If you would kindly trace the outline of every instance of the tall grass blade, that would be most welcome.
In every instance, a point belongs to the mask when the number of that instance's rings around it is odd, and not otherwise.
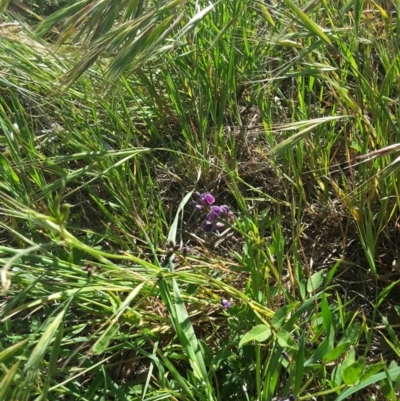
[[[5,374],[0,383],[0,399],[1,401],[5,401],[9,399],[9,391],[8,391],[14,380],[15,375],[17,374],[20,363],[21,362],[18,362],[12,366],[10,370]]]

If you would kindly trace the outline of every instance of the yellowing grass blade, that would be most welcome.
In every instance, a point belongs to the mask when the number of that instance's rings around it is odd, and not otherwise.
[[[8,394],[8,390],[13,381],[14,377],[18,370],[19,364],[21,362],[17,362],[6,374],[3,378],[0,383],[0,400],[5,400],[7,399],[6,395]]]
[[[357,222],[361,222],[361,216],[359,212],[358,208],[354,207],[351,202],[349,198],[333,180],[331,180],[331,184],[336,193],[348,208],[353,217]]]
[[[310,19],[310,17],[302,10],[295,5],[289,0],[283,0],[286,5],[293,11],[304,25],[307,28],[326,43],[330,45],[332,45],[331,41],[320,26]]]
[[[7,360],[14,356],[15,353],[29,341],[27,340],[23,340],[9,347],[1,352],[0,353],[0,363],[4,363]]]

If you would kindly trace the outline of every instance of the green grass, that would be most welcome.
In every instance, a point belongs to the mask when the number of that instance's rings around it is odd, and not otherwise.
[[[109,1],[35,1],[22,10],[18,1],[1,1],[0,46],[0,227],[0,401],[79,400],[210,400],[270,401],[275,397],[284,400],[397,400],[400,392],[399,289],[399,118],[400,66],[398,4],[394,1],[283,1],[153,2]],[[225,227],[207,234],[202,228],[208,209],[198,210],[193,203],[197,193],[212,193],[216,205],[227,205],[235,219],[218,217]]]

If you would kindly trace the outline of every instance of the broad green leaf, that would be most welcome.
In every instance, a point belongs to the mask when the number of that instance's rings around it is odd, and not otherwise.
[[[330,350],[327,354],[325,358],[325,362],[328,363],[335,360],[341,355],[348,350],[351,345],[351,343],[344,343],[340,345],[339,345],[333,349]]]
[[[389,366],[388,372],[389,376],[392,381],[397,381],[400,375],[400,373],[396,373],[395,370],[398,366],[396,362],[397,361],[392,360]]]
[[[320,270],[312,275],[312,276],[308,278],[307,283],[307,289],[308,293],[312,293],[316,291],[322,284],[324,280],[324,278],[325,270]]]
[[[338,364],[333,370],[331,375],[331,379],[333,383],[338,386],[342,384],[343,380],[342,376],[343,374],[343,369],[342,364]]]
[[[368,379],[379,372],[380,371],[385,368],[386,364],[384,361],[382,361],[372,365],[371,365],[365,368],[364,372],[361,377],[360,380],[362,382]]]
[[[355,351],[353,347],[348,353],[346,356],[345,360],[343,362],[343,367],[344,369],[352,365],[355,361]]]
[[[354,386],[346,390],[338,397],[337,397],[336,401],[342,401],[350,399],[349,397],[353,394],[358,392],[367,387],[381,381],[385,379],[390,375],[399,375],[400,373],[400,367],[395,367],[397,368],[390,369],[386,372],[379,373],[371,377],[357,385]]]
[[[364,370],[365,364],[365,360],[362,356],[359,360],[350,365],[343,369],[342,377],[344,382],[348,385],[354,385],[360,378]]]
[[[267,326],[263,324],[261,324],[254,327],[248,332],[243,336],[239,343],[239,347],[241,347],[246,344],[253,341],[260,343],[267,340],[271,335],[271,329]]]
[[[387,378],[382,381],[380,386],[382,394],[387,398],[385,399],[394,400],[395,398],[395,392],[394,388],[393,383],[389,378]]]
[[[361,331],[360,329],[361,325],[359,322],[356,322],[347,327],[343,335],[339,341],[337,345],[348,344],[354,344],[360,335]]]
[[[281,347],[293,349],[294,350],[298,350],[298,345],[293,339],[289,332],[288,332],[284,330],[280,330],[276,335],[278,342]]]

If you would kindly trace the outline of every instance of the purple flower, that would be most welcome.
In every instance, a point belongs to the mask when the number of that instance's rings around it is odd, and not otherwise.
[[[202,227],[203,231],[207,233],[211,233],[214,229],[214,224],[211,222],[207,220],[205,220],[204,222],[203,220]]]
[[[227,300],[226,299],[222,299],[221,302],[222,306],[226,309],[229,309],[231,306],[231,302],[230,302]]]
[[[227,219],[228,220],[232,223],[233,223],[234,219],[234,214],[232,213],[227,205],[222,205],[220,206],[221,212]]]
[[[209,193],[204,193],[202,194],[198,192],[196,192],[197,201],[194,202],[195,206],[200,210],[201,210],[206,207],[210,207],[215,201],[215,198]]]
[[[222,205],[220,206],[221,212],[222,213],[226,215],[229,215],[230,211],[229,207],[226,205]]]
[[[209,214],[208,212],[206,219],[210,222],[214,222],[218,217],[221,213],[222,211],[221,207],[217,206],[211,206],[211,210]]]
[[[215,205],[214,206],[215,200],[214,196],[209,193],[203,193],[195,192],[196,200],[192,202],[198,210],[202,211],[207,212],[206,219],[202,224],[202,228],[206,233],[210,233],[216,230],[218,231],[223,229],[227,223],[233,223],[234,219],[234,216],[227,205],[223,205],[219,206]]]
[[[215,229],[217,229],[217,231],[224,229],[225,225],[224,223],[220,222],[216,222],[214,225]]]

